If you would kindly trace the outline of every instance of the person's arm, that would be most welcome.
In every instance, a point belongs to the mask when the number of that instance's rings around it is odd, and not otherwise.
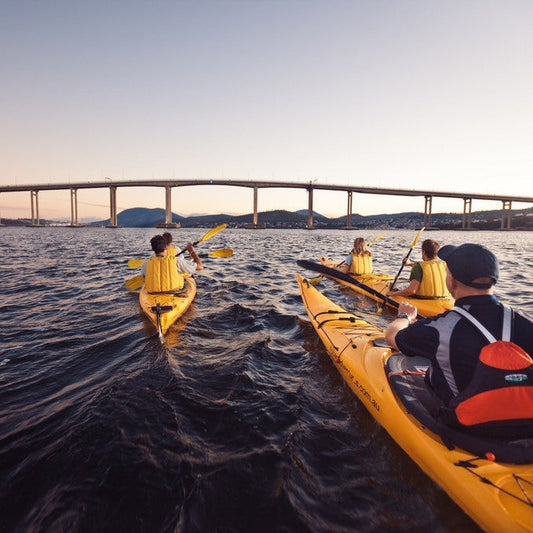
[[[202,262],[200,258],[196,252],[192,244],[190,243],[189,243],[186,248],[190,255],[192,259],[196,265],[196,271],[202,270],[204,268]]]
[[[388,291],[385,296],[410,296],[416,293],[420,285],[420,281],[413,279],[407,287],[399,291]]]
[[[410,275],[410,281],[409,285],[405,288],[399,291],[388,291],[385,296],[410,296],[416,293],[420,286],[422,280],[423,272],[421,267],[419,263],[414,263]]]
[[[351,266],[352,262],[352,255],[350,254],[345,258],[344,262],[345,263],[338,267],[337,267],[342,273],[347,274]]]
[[[396,343],[396,336],[398,332],[408,327],[416,320],[417,314],[417,308],[411,304],[405,303],[400,303],[398,310],[398,316],[394,321],[390,323],[385,332],[385,339],[388,345],[395,349],[399,349]]]

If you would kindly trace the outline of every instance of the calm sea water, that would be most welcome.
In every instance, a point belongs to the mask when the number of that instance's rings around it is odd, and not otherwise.
[[[151,324],[141,314],[136,293],[125,290],[123,281],[139,272],[127,267],[126,260],[150,254],[148,241],[156,230],[67,228],[0,228],[2,294],[0,298],[0,531],[239,532],[474,531],[477,527],[414,464],[373,420],[341,379],[308,322],[296,285],[297,259],[316,259],[321,252],[341,259],[350,248],[355,231],[224,230],[199,246],[199,252],[230,246],[236,253],[229,259],[206,259],[206,270],[197,275],[198,295],[192,307],[161,345]],[[502,277],[497,290],[503,301],[533,314],[531,232],[425,232],[443,243],[481,242],[496,252],[501,262]],[[415,232],[390,231],[374,245],[375,269],[395,274]],[[330,298],[385,327],[391,316],[373,314],[377,306],[326,280],[320,285]],[[177,244],[197,240],[207,230],[175,230]],[[366,231],[360,234],[370,239],[376,235]]]

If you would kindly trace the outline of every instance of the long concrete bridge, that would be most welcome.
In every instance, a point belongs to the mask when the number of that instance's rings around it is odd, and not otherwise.
[[[449,192],[426,190],[381,188],[377,187],[321,184],[314,180],[307,182],[294,182],[243,180],[213,179],[146,180],[127,180],[117,181],[107,178],[103,181],[95,182],[65,183],[0,186],[0,193],[4,193],[25,191],[30,193],[32,226],[40,226],[38,195],[40,191],[61,190],[70,191],[71,209],[71,226],[79,226],[77,200],[78,191],[84,189],[108,188],[110,193],[110,227],[117,228],[117,189],[124,187],[160,187],[165,189],[165,227],[172,227],[171,194],[173,188],[195,186],[222,186],[245,187],[253,190],[253,225],[258,226],[258,189],[277,188],[304,189],[308,191],[308,207],[307,228],[313,228],[313,196],[315,191],[325,190],[330,191],[339,191],[347,193],[347,228],[352,226],[353,193],[395,196],[418,197],[424,198],[424,226],[431,226],[432,202],[434,197],[463,199],[463,207],[462,228],[467,229],[471,228],[472,200],[490,200],[502,202],[501,229],[511,229],[511,218],[512,202],[525,203],[533,203],[533,197],[474,193]]]

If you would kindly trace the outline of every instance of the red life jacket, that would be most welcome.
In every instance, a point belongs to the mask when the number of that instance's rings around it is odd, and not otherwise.
[[[533,359],[521,347],[510,341],[511,334],[512,310],[504,306],[504,317],[502,331],[502,340],[497,340],[482,324],[463,308],[454,307],[453,311],[457,312],[470,321],[490,342],[481,349],[471,382],[459,395],[450,402],[449,406],[454,412],[459,423],[464,426],[486,428],[517,425],[533,428]]]

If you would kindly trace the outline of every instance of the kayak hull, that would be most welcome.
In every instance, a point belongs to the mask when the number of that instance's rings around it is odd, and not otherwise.
[[[392,349],[383,343],[384,335],[381,329],[346,311],[329,300],[307,281],[298,275],[298,281],[303,302],[311,322],[327,350],[334,364],[346,382],[375,419],[381,424],[390,435],[433,481],[443,488],[454,501],[481,527],[488,531],[533,532],[533,506],[528,499],[533,499],[533,464],[518,465],[499,463],[475,456],[457,447],[450,449],[444,445],[440,437],[418,421],[405,407],[390,386],[385,363],[393,354]]]
[[[409,303],[415,306],[420,314],[424,316],[435,316],[453,308],[454,302],[453,297],[432,299],[428,298],[390,296],[390,299],[398,303]],[[354,279],[385,295],[391,285],[394,278],[384,274],[365,274],[367,275],[354,276]],[[382,299],[368,291],[365,291],[363,287],[357,286],[336,278],[332,278],[326,274],[327,277],[365,296],[381,303],[383,303]],[[331,259],[320,255],[319,260],[321,264],[330,268],[334,268],[338,263]]]
[[[143,285],[139,295],[139,299],[140,305],[143,311],[153,324],[158,328],[157,308],[158,304],[160,309],[159,321],[162,335],[165,335],[172,324],[173,324],[185,313],[192,303],[196,295],[196,282],[192,276],[185,276],[184,287],[180,292],[168,294],[149,294]]]

